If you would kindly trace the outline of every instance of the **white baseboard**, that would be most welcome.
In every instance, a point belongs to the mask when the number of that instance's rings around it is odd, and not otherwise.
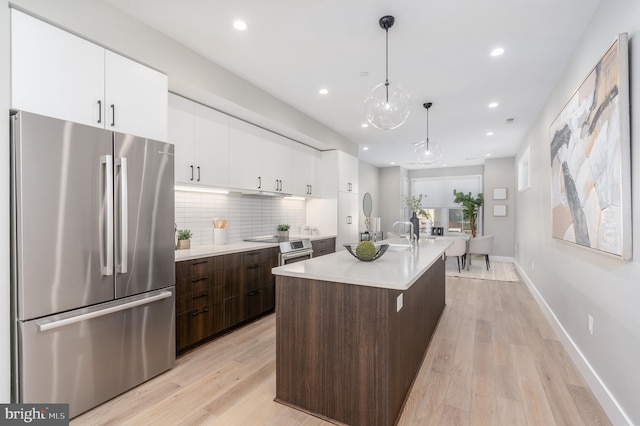
[[[514,261],[515,267],[539,305],[559,337],[561,342],[592,392],[613,424],[616,425],[632,425],[631,421],[605,385],[566,331],[535,286],[518,262]]]
[[[491,262],[492,261],[505,262],[510,263],[514,263],[514,258],[512,257],[498,256],[490,255],[489,257]]]

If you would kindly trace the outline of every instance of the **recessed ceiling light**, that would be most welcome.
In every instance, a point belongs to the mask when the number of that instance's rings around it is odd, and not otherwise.
[[[487,155],[486,153],[486,157],[489,157],[493,154],[488,153]]]
[[[488,104],[488,107],[491,108],[496,108],[499,104],[496,102],[490,102],[492,103]]]
[[[486,133],[486,136],[493,136],[494,134],[494,133],[490,131]]]
[[[493,57],[502,55],[504,52],[504,48],[498,47],[491,51],[491,56],[493,56]]]
[[[366,123],[362,123],[361,126],[363,128],[367,128],[370,126]]]
[[[395,165],[395,162],[390,162],[391,165]]]
[[[323,89],[319,89],[318,93],[321,95],[325,95],[328,94],[328,90],[325,88],[321,88]]]
[[[369,147],[365,147],[367,146],[363,147],[364,152],[365,151],[369,150]]]
[[[241,20],[237,20],[233,23],[233,27],[237,30],[240,31],[244,31],[247,29],[247,25],[245,21]]]

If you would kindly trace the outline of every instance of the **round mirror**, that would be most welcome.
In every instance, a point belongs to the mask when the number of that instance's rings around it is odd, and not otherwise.
[[[365,216],[370,216],[372,212],[372,199],[371,194],[367,192],[367,193],[364,194],[363,201],[363,211]]]

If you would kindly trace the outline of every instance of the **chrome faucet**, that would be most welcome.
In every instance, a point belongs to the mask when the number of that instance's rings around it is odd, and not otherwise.
[[[413,223],[409,222],[403,222],[397,221],[393,223],[392,228],[394,227],[398,224],[409,225],[410,227],[410,233],[408,237],[409,242],[412,247],[414,247],[417,241],[417,240],[416,236],[414,232]]]

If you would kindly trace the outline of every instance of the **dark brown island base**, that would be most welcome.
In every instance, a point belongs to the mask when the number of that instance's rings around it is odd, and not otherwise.
[[[273,269],[276,276],[276,401],[332,422],[357,426],[392,425],[396,423],[445,305],[445,271],[443,253],[447,246],[427,241],[412,249],[388,253],[376,262],[360,262],[344,251],[312,260]],[[383,282],[390,273],[398,278],[393,282]],[[344,275],[341,279],[325,280],[327,275]]]

